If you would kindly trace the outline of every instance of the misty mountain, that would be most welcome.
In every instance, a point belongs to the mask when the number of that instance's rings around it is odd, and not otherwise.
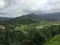
[[[30,14],[29,15],[25,15],[20,17],[14,18],[10,20],[6,21],[6,23],[10,23],[13,24],[15,23],[15,24],[19,23],[17,24],[27,24],[36,23],[40,22],[40,19],[34,15]]]
[[[18,24],[16,23],[21,24],[28,24],[33,23],[37,23],[43,20],[48,21],[58,21],[56,20],[60,21],[60,13],[56,13],[46,14],[36,14],[32,13],[32,14],[25,15],[18,17],[14,18],[10,18],[0,17],[0,22],[9,23],[15,24],[13,23]]]
[[[38,18],[39,17],[41,19],[51,21],[55,21],[59,20],[60,22],[60,13],[50,13],[46,14],[36,14]]]
[[[10,20],[12,18],[4,17],[0,17],[0,21]]]
[[[7,22],[7,21],[12,19],[13,18],[4,17],[0,17],[0,24],[3,24]]]

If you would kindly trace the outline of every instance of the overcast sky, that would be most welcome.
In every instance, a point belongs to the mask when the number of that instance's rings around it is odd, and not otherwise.
[[[1,16],[4,17],[15,17],[20,16],[26,14],[39,12],[40,13],[49,13],[60,12],[60,0],[0,0],[0,18]]]

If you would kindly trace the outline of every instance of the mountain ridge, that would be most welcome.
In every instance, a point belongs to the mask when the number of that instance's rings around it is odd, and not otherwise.
[[[0,22],[3,21],[5,23],[14,23],[12,22],[16,23],[27,24],[30,23],[28,24],[33,23],[37,23],[41,21],[41,20],[48,21],[60,21],[60,13],[56,13],[48,14],[38,14],[30,13],[32,14],[24,15],[19,17],[13,18],[0,18],[1,19]],[[3,19],[3,20],[2,21],[2,19]]]

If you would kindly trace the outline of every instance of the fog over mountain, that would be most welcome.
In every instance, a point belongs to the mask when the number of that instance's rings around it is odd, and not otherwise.
[[[53,13],[60,12],[60,0],[0,0],[0,17],[15,17],[27,14],[32,13],[43,13],[41,14],[46,13]]]

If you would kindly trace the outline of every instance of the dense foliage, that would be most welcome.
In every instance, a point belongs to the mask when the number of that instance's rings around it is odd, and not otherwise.
[[[60,35],[60,25],[50,25],[50,26],[46,26],[42,28],[36,28],[37,25],[23,25],[24,26],[20,25],[20,26],[17,25],[18,26],[10,25],[10,24],[3,25],[2,27],[4,26],[5,28],[4,29],[0,29],[0,45],[42,45],[52,39],[52,42],[51,43],[55,40],[55,38],[57,38],[57,37],[54,37],[59,34]],[[57,39],[56,39],[57,40]],[[47,44],[48,45],[48,44]],[[53,44],[52,45],[53,45]],[[58,45],[59,45],[59,44]]]
[[[54,36],[51,40],[44,44],[45,45],[60,45],[60,35],[55,35],[57,36]]]

